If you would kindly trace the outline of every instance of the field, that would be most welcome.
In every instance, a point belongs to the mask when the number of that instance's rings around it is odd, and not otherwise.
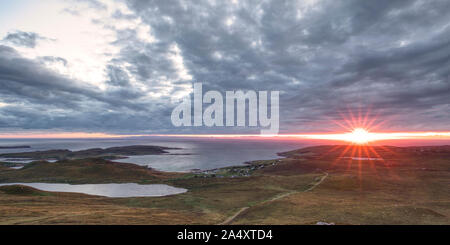
[[[450,224],[450,147],[375,147],[371,148],[356,146],[317,146],[280,154],[286,158],[263,161],[255,161],[245,166],[193,173],[163,173],[131,164],[115,163],[102,159],[88,159],[66,160],[54,163],[36,162],[18,171],[4,167],[0,168],[0,182],[114,183],[126,182],[149,183],[162,183],[189,189],[187,193],[163,197],[111,198],[71,193],[60,193],[46,192],[23,186],[0,186],[0,224],[314,224],[321,222],[340,224]]]

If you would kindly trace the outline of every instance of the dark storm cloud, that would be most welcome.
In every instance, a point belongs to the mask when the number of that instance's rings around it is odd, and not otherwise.
[[[111,59],[105,70],[108,87],[102,92],[46,70],[36,62],[19,57],[11,48],[1,46],[0,66],[1,92],[5,102],[15,105],[1,108],[0,123],[3,127],[74,128],[118,131],[191,132],[209,132],[213,130],[249,130],[239,129],[172,128],[169,120],[173,104],[169,103],[170,96],[159,94],[164,91],[170,94],[181,92],[192,82],[203,82],[205,90],[213,89],[221,91],[241,89],[280,90],[280,124],[282,132],[317,131],[340,128],[330,121],[349,117],[350,112],[363,115],[370,110],[372,115],[388,120],[385,126],[393,130],[448,130],[450,119],[450,83],[449,79],[450,55],[450,2],[446,0],[426,1],[362,1],[358,0],[338,1],[237,1],[236,5],[229,1],[168,1],[127,0],[127,4],[134,14],[117,11],[111,16],[119,21],[139,18],[149,28],[154,41],[142,40],[135,27],[116,29],[112,24],[99,19],[92,21],[116,32],[118,37],[112,44],[120,49],[119,54]],[[191,79],[187,78],[173,62],[176,55],[181,56],[183,65]],[[147,91],[160,95],[150,100],[138,87],[137,83],[147,87]],[[87,1],[96,9],[107,8],[97,1]],[[44,111],[44,117],[40,110],[47,106],[52,108]],[[9,123],[11,117],[17,118],[13,123]]]

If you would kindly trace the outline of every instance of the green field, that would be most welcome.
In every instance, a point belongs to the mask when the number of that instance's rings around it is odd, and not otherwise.
[[[286,158],[253,162],[249,165],[195,173],[171,173],[159,172],[132,164],[116,163],[101,159],[66,160],[54,163],[36,162],[18,170],[1,167],[0,172],[0,182],[108,183],[134,182],[143,184],[162,183],[189,189],[187,193],[163,197],[111,198],[71,193],[58,193],[46,192],[23,186],[0,186],[0,224],[314,224],[321,222],[340,224],[450,224],[450,147],[376,147],[372,148],[339,146],[317,146],[281,154]],[[381,158],[376,160],[353,160],[351,155],[360,157]]]

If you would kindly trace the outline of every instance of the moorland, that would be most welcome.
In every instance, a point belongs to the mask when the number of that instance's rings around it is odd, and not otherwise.
[[[35,161],[20,169],[12,169],[5,163],[0,165],[0,183],[34,182],[84,184],[89,183],[129,183],[150,184],[159,183],[189,189],[186,193],[161,197],[111,198],[74,193],[47,192],[22,185],[0,186],[0,224],[319,224],[450,224],[450,146],[405,147],[345,145],[305,147],[304,148],[279,154],[279,159],[255,161],[238,166],[185,173],[163,172],[129,163],[117,163],[104,158],[105,154],[63,158],[57,162]],[[106,153],[110,157],[117,153]]]

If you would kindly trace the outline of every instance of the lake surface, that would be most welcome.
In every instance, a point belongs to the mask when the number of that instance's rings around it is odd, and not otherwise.
[[[9,183],[5,184],[0,184],[0,186],[13,185],[23,185],[32,187],[43,191],[60,192],[64,192],[81,193],[109,197],[154,197],[171,195],[183,193],[187,191],[186,189],[173,187],[168,185],[158,184],[141,185],[133,183],[115,184],[88,184],[76,185],[64,184],[42,183]]]

